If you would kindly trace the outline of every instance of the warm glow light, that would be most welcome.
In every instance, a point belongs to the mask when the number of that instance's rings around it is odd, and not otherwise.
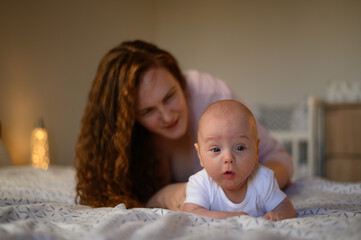
[[[32,151],[31,156],[32,166],[36,168],[40,168],[44,170],[47,170],[49,165],[49,153],[48,136],[46,130],[43,128],[35,128],[32,133],[31,138],[31,149]]]
[[[46,133],[43,129],[39,128],[39,130],[35,132],[35,135],[37,139],[41,141],[42,139],[46,137]]]

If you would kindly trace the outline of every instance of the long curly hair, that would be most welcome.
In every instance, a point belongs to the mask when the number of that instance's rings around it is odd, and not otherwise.
[[[144,41],[137,40],[124,42],[107,52],[100,63],[94,79],[82,119],[82,124],[76,145],[74,165],[77,171],[76,202],[94,207],[111,207],[123,202],[127,208],[142,207],[151,196],[162,187],[162,173],[159,168],[159,160],[155,154],[150,132],[136,122],[136,112],[137,92],[142,75],[149,69],[153,67],[164,67],[178,80],[184,91],[186,87],[186,83],[176,60],[170,53]]]

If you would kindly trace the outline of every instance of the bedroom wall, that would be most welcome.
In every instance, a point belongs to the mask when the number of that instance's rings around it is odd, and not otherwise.
[[[251,107],[259,104],[276,105],[288,105],[300,102],[310,94],[324,96],[328,84],[332,81],[361,81],[361,0],[308,0],[304,1],[282,0],[249,0],[245,1],[233,0],[222,1],[192,0],[175,1],[159,0],[156,30],[156,42],[173,52],[185,69],[194,68],[211,73],[225,80]]]
[[[138,38],[152,41],[154,32],[154,8],[151,1],[143,0],[130,1],[126,0],[103,1],[95,0],[67,0],[63,1],[51,0],[37,0],[33,1],[21,0],[6,0],[0,2],[0,121],[2,122],[4,143],[8,149],[14,164],[20,165],[28,163],[30,156],[30,134],[39,117],[43,118],[50,137],[50,153],[51,163],[60,164],[72,164],[74,156],[74,147],[80,126],[80,121],[92,80],[101,57],[112,47],[124,40]]]
[[[288,105],[300,102],[310,94],[324,96],[328,82],[337,80],[361,81],[361,0],[315,0],[311,1],[267,0],[195,0],[170,1],[166,0],[103,0],[71,0],[61,1],[37,0],[33,1],[15,0],[0,1],[0,120],[3,126],[2,137],[15,165],[27,164],[29,158],[30,132],[39,117],[43,117],[50,136],[50,156],[53,164],[72,164],[75,144],[88,91],[98,63],[107,50],[123,40],[139,38],[153,42],[175,54],[183,69],[195,68],[215,75],[225,80],[252,108],[259,104],[276,105]]]

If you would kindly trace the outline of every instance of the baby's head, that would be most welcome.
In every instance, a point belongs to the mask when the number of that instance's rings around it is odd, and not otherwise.
[[[235,127],[239,126],[244,128],[244,130],[249,130],[250,138],[256,140],[257,140],[257,130],[256,121],[252,113],[246,106],[239,102],[234,100],[221,100],[209,105],[207,109],[203,113],[200,119],[198,124],[198,128],[197,137],[199,142],[205,132],[206,133],[216,127],[211,125],[216,122],[217,124],[224,123],[230,127]]]
[[[249,109],[241,103],[233,100],[224,100],[213,103],[205,110],[200,119],[198,125],[198,142],[195,146],[202,165],[210,176],[223,188],[232,188],[239,185],[250,175],[258,161],[259,141],[257,135],[257,128],[255,118]]]

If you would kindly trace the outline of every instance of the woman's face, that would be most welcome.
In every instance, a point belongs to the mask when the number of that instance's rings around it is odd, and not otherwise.
[[[187,132],[188,118],[188,108],[184,93],[179,83],[171,73],[164,68],[152,68],[147,70],[141,79],[137,97],[137,121],[145,127],[149,131],[164,137],[171,139],[177,139],[183,136]]]

